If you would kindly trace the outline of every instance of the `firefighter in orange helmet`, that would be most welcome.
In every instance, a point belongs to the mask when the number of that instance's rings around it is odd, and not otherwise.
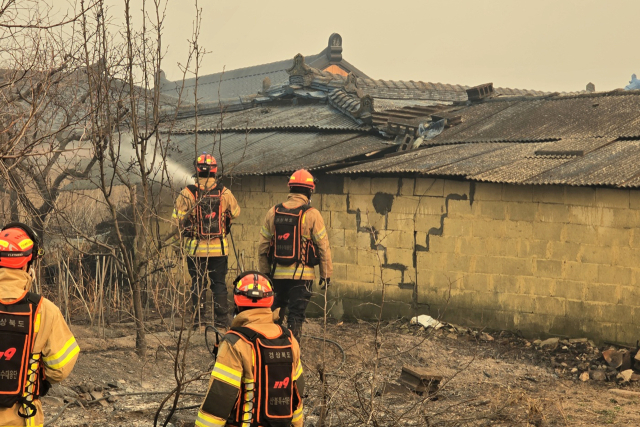
[[[80,349],[75,339],[57,306],[47,299],[30,291],[32,283],[31,266],[42,254],[37,234],[27,225],[20,223],[12,223],[5,226],[0,232],[0,426],[25,426],[42,427],[44,420],[40,396],[44,396],[52,384],[63,380],[69,375],[75,364]]]
[[[194,312],[194,328],[205,323],[208,316],[206,302],[205,284],[208,276],[213,293],[215,318],[214,322],[217,327],[227,329],[229,324],[228,293],[225,280],[228,266],[229,245],[226,237],[229,232],[231,221],[239,216],[240,208],[232,192],[216,179],[217,169],[217,160],[206,152],[197,157],[195,164],[197,173],[195,185],[189,185],[182,190],[176,200],[173,215],[184,238],[188,269],[192,282],[191,300]]]
[[[221,426],[303,426],[303,408],[304,378],[298,342],[289,331],[274,323],[275,314],[270,309],[274,300],[272,283],[266,276],[258,272],[247,271],[234,280],[234,299],[237,315],[220,345],[206,397],[198,413],[195,425],[200,427]]]
[[[270,274],[273,280],[276,294],[273,309],[280,308],[280,324],[288,307],[288,326],[300,342],[305,314],[311,295],[312,282],[316,279],[314,266],[319,265],[321,289],[329,284],[332,273],[332,264],[330,247],[324,222],[321,213],[311,206],[311,197],[315,187],[314,177],[307,171],[303,169],[295,172],[290,178],[288,184],[290,191],[287,201],[271,208],[266,215],[260,238],[259,249],[259,268],[262,273]]]

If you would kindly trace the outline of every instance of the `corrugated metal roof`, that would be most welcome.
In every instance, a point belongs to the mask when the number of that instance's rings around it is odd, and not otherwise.
[[[214,131],[223,127],[225,131],[270,130],[304,129],[366,131],[370,130],[370,126],[362,126],[330,105],[324,104],[313,104],[311,105],[272,105],[258,106],[245,110],[221,114],[202,115],[198,117],[198,132]],[[191,132],[195,130],[196,118],[178,119],[173,125],[173,132]]]
[[[616,140],[595,138],[593,139],[571,139],[559,141],[532,143],[473,143],[433,146],[330,172],[334,174],[344,174],[365,173],[369,174],[412,173],[430,176],[455,176],[477,181],[496,182],[519,184],[554,184],[584,186],[597,186],[640,187],[640,140]],[[557,152],[558,150],[573,154],[550,156],[536,153]]]
[[[290,172],[300,168],[315,169],[390,147],[378,137],[355,132],[343,133],[287,132],[264,132],[262,133],[232,133],[214,134],[210,133],[198,134],[197,149],[196,151],[196,134],[173,135],[169,158],[186,168],[193,169],[193,159],[197,153],[204,151],[211,153],[218,159],[221,171],[226,175],[259,175],[282,172]]]
[[[612,94],[608,96],[592,96],[558,97],[528,100],[498,101],[489,101],[457,110],[456,113],[462,115],[462,124],[448,129],[431,141],[432,145],[450,142],[513,141],[537,141],[556,138],[589,138],[634,135],[640,133],[640,97],[636,94]]]

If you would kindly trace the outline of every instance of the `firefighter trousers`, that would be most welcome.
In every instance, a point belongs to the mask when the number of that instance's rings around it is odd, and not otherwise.
[[[279,279],[281,280],[273,280],[275,295],[272,311],[280,307],[280,322],[281,324],[288,307],[288,326],[300,342],[302,328],[305,318],[305,313],[312,294],[312,285],[313,281],[305,280]]]
[[[221,256],[219,257],[187,257],[188,270],[192,281],[192,288],[191,299],[196,315],[193,323],[199,323],[205,320],[201,318],[206,314],[206,286],[207,278],[209,279],[214,301],[215,326],[228,328],[229,324],[228,311],[229,313],[228,294],[225,280],[228,266],[228,256]]]

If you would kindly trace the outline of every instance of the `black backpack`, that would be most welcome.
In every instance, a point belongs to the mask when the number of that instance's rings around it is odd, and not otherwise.
[[[275,215],[274,220],[275,230],[275,234],[272,241],[270,258],[272,262],[283,265],[302,264],[314,267],[319,264],[320,260],[317,253],[317,247],[311,239],[303,239],[303,218],[307,211],[311,209],[311,206],[305,205],[295,208],[290,209],[283,206],[283,204],[280,204],[275,207]]]
[[[196,203],[195,212],[194,236],[204,239],[222,238],[224,231],[224,214],[221,207],[221,197],[225,188],[220,182],[216,186],[208,191],[202,191],[195,185],[190,185],[186,187],[193,195]]]
[[[35,406],[30,402],[42,394],[40,388],[43,376],[41,365],[38,358],[32,356],[32,350],[35,339],[35,325],[42,299],[38,294],[28,292],[19,300],[8,302],[0,302],[0,408],[12,408],[17,402],[24,406],[17,413],[25,419],[34,416],[36,412]],[[30,399],[24,396],[25,392],[31,386]]]
[[[233,327],[227,332],[238,335],[252,346],[255,359],[254,372],[254,383],[242,383],[240,394],[228,421],[230,425],[252,426],[289,427],[293,417],[293,413],[302,399],[293,384],[295,371],[291,335],[288,329],[283,328],[283,332],[279,337],[270,339],[252,329],[244,327]]]

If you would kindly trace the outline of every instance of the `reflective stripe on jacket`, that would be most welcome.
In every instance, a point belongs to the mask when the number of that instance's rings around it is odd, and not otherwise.
[[[37,333],[32,351],[33,355],[32,364],[43,363],[46,379],[52,383],[60,382],[70,374],[76,362],[80,349],[74,337],[64,319],[58,307],[48,299],[43,297],[39,313],[36,317],[34,328]],[[10,302],[22,298],[25,292],[31,288],[31,276],[22,270],[4,268],[0,268],[0,299],[5,302]],[[24,420],[17,413],[19,405],[15,405],[11,408],[0,408],[0,426],[22,427],[20,426],[41,427],[44,421],[41,402],[37,399],[34,403],[37,410],[36,416]]]
[[[185,239],[185,251],[188,256],[203,257],[213,257],[228,256],[229,252],[229,246],[226,238],[223,234],[223,238],[205,239],[189,238]],[[178,196],[176,200],[172,217],[179,222],[189,215],[194,222],[196,220],[195,203],[195,197],[188,188],[184,188]],[[225,187],[220,200],[221,210],[232,219],[238,218],[240,212],[240,207],[235,198],[229,189]],[[216,186],[216,178],[207,178],[206,180],[198,179],[197,184],[201,190],[211,189]]]
[[[307,239],[312,239],[318,248],[318,255],[320,259],[319,269],[321,278],[330,278],[333,271],[330,246],[325,225],[322,216],[318,210],[311,208],[304,213],[302,236]],[[267,212],[260,234],[259,251],[259,271],[266,274],[271,273],[271,266],[269,265],[268,254],[272,239],[275,233],[275,206]],[[274,274],[275,279],[315,280],[315,271],[313,267],[295,264],[288,266],[277,264]],[[301,194],[291,193],[283,204],[285,208],[291,209],[299,207],[309,202],[308,198]]]
[[[217,359],[212,372],[207,395],[198,413],[195,424],[200,427],[224,426],[235,404],[241,387],[241,383],[250,384],[254,382],[253,373],[254,355],[250,344],[244,341],[233,334],[228,334],[220,345]],[[281,328],[273,322],[275,314],[268,308],[257,308],[243,311],[237,315],[232,323],[232,327],[248,327],[266,336],[276,336],[281,334]],[[296,369],[293,380],[295,388],[303,385],[304,378],[299,345],[297,341],[292,337],[293,358]],[[294,412],[292,423],[293,427],[300,427],[304,426],[303,405],[302,400]]]

